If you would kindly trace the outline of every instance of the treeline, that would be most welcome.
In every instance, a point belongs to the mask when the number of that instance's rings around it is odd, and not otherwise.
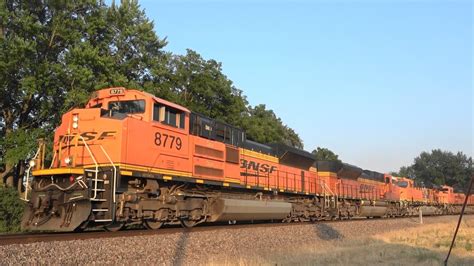
[[[398,172],[393,172],[394,175],[413,178],[417,184],[428,187],[439,187],[446,184],[453,187],[457,191],[466,191],[473,174],[473,162],[472,158],[461,152],[454,153],[437,149],[435,149],[430,152],[423,152],[418,156],[416,157],[411,165],[401,167]]]
[[[417,185],[432,188],[438,188],[444,185],[452,186],[457,192],[465,192],[474,173],[473,170],[473,162],[472,158],[461,152],[454,153],[437,149],[435,149],[430,152],[423,152],[418,156],[416,157],[411,165],[402,167],[397,171],[389,173],[395,176],[412,178]],[[325,161],[341,161],[336,153],[326,148],[317,147],[312,153],[316,156],[316,160]]]
[[[243,92],[234,86],[231,80],[223,74],[221,64],[214,60],[207,60],[191,49],[184,55],[173,54],[165,50],[168,41],[155,33],[153,24],[136,1],[123,1],[117,5],[106,6],[102,1],[89,0],[79,1],[31,1],[9,0],[0,2],[0,183],[15,175],[21,175],[23,165],[19,162],[30,156],[36,145],[36,138],[44,137],[51,141],[53,131],[60,121],[61,115],[69,109],[83,105],[94,90],[118,86],[140,89],[185,106],[192,110],[245,129],[248,138],[262,143],[279,142],[302,148],[303,144],[297,133],[283,123],[272,110],[267,109],[264,105],[250,106]]]

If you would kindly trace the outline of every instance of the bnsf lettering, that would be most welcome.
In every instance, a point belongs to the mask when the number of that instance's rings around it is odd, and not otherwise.
[[[79,135],[83,138],[78,140],[82,140],[82,139],[86,142],[94,140],[103,140],[109,138],[111,138],[115,136],[117,132],[115,131],[105,131],[100,133],[96,132],[84,132]],[[60,136],[59,138],[59,142],[66,144],[73,142],[77,137],[78,139],[78,135],[70,135],[68,136]],[[82,145],[81,141],[77,144]]]
[[[87,142],[88,141],[90,141],[92,140],[96,137],[97,133],[98,132],[85,132],[81,134],[82,138]]]
[[[245,159],[241,159],[241,163],[240,167],[243,168],[245,168],[249,170],[257,171],[263,173],[271,173],[277,170],[277,167],[275,166],[271,166],[267,164],[262,164],[257,162],[251,161],[249,161]]]
[[[117,132],[113,131],[104,131],[98,138],[98,140],[102,140],[107,138],[115,136],[115,133]]]

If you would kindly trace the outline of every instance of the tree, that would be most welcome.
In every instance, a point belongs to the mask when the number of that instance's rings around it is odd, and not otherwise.
[[[166,55],[161,49],[166,45],[166,41],[158,39],[151,23],[135,1],[122,1],[120,6],[107,7],[101,2],[90,0],[76,2],[68,1],[28,1],[12,0],[0,3],[0,111],[0,156],[0,163],[6,166],[0,177],[0,183],[13,174],[15,165],[21,166],[20,159],[28,156],[35,144],[35,138],[39,136],[51,136],[51,132],[60,120],[61,114],[72,107],[79,106],[85,102],[93,90],[109,86],[124,86],[141,89],[152,86],[156,80],[154,74],[162,72]]]
[[[314,154],[317,161],[336,161],[341,162],[341,159],[340,161],[337,154],[327,148],[316,147],[318,148],[314,150],[313,149],[312,154]]]
[[[402,166],[398,172],[391,172],[391,175],[401,177],[412,177],[414,176],[413,169],[411,167],[407,166]]]
[[[244,129],[249,139],[263,143],[279,142],[299,148],[303,147],[301,140],[295,131],[282,123],[281,119],[276,116],[272,110],[267,110],[265,105],[258,105],[254,107],[249,106],[247,101],[241,90],[235,87],[232,81],[227,78],[222,72],[222,64],[214,60],[205,60],[195,51],[188,49],[186,55],[172,55],[168,63],[168,73],[160,88],[150,91],[161,97],[185,106],[191,110]]]
[[[163,80],[161,88],[149,91],[161,97],[185,106],[191,110],[221,121],[238,126],[241,122],[242,115],[247,111],[247,101],[241,90],[238,90],[228,78],[222,72],[222,64],[214,60],[205,60],[195,51],[188,49],[186,55],[172,55],[167,66],[167,77]]]
[[[301,141],[296,133],[281,122],[272,111],[261,107],[250,108],[242,92],[222,72],[221,64],[214,60],[205,60],[196,52],[189,49],[185,55],[174,55],[163,50],[167,43],[165,39],[159,38],[155,32],[153,22],[148,19],[136,0],[122,0],[120,5],[107,6],[101,1],[92,0],[76,1],[51,1],[41,0],[31,1],[9,0],[0,2],[0,171],[0,185],[8,177],[21,176],[24,165],[22,161],[33,154],[36,144],[36,138],[42,137],[51,143],[53,129],[60,123],[61,114],[72,108],[82,106],[93,91],[107,87],[121,86],[151,92],[165,99],[182,104],[193,110],[217,119],[250,130],[249,137],[270,142],[282,141],[293,146],[302,147]],[[265,130],[261,130],[259,123],[266,126]]]
[[[242,128],[246,131],[247,137],[251,140],[263,143],[271,143],[276,142],[299,148],[303,148],[303,143],[297,134],[291,129],[284,125],[280,118],[279,119],[272,110],[267,110],[265,104],[260,104],[253,108],[249,107],[249,114],[243,118]]]
[[[447,151],[443,151],[439,149],[435,149],[430,152],[422,152],[419,156],[414,159],[414,163],[410,166],[401,168],[399,174],[403,176],[408,176],[415,179],[418,183],[422,182],[426,187],[440,186],[445,184],[453,187],[459,190],[463,190],[467,186],[472,174],[472,157],[468,157],[463,152],[454,153]]]
[[[20,200],[20,196],[17,191],[12,188],[6,188],[0,187],[0,217],[3,217],[0,220],[0,233],[11,232],[15,232],[20,231],[20,223],[23,212],[24,207],[24,203]]]

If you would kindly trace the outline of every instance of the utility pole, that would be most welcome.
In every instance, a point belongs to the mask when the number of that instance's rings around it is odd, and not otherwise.
[[[471,193],[472,188],[474,180],[474,175],[471,175],[471,181],[468,190],[467,189],[465,200],[461,211],[457,225],[452,241],[449,251],[446,258],[444,262],[444,265],[447,266],[448,261],[453,247],[455,242],[458,231],[465,209],[465,208],[467,205],[468,199]]]

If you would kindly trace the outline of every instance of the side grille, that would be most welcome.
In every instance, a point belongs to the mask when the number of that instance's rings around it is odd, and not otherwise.
[[[238,164],[239,162],[239,150],[235,148],[228,146],[226,146],[226,162],[228,162]]]
[[[223,170],[221,169],[213,168],[202,166],[196,165],[195,168],[195,173],[199,175],[205,175],[209,176],[222,177],[223,175]]]
[[[223,151],[199,145],[197,145],[196,144],[195,149],[196,154],[207,156],[222,160],[224,156],[223,155]]]

